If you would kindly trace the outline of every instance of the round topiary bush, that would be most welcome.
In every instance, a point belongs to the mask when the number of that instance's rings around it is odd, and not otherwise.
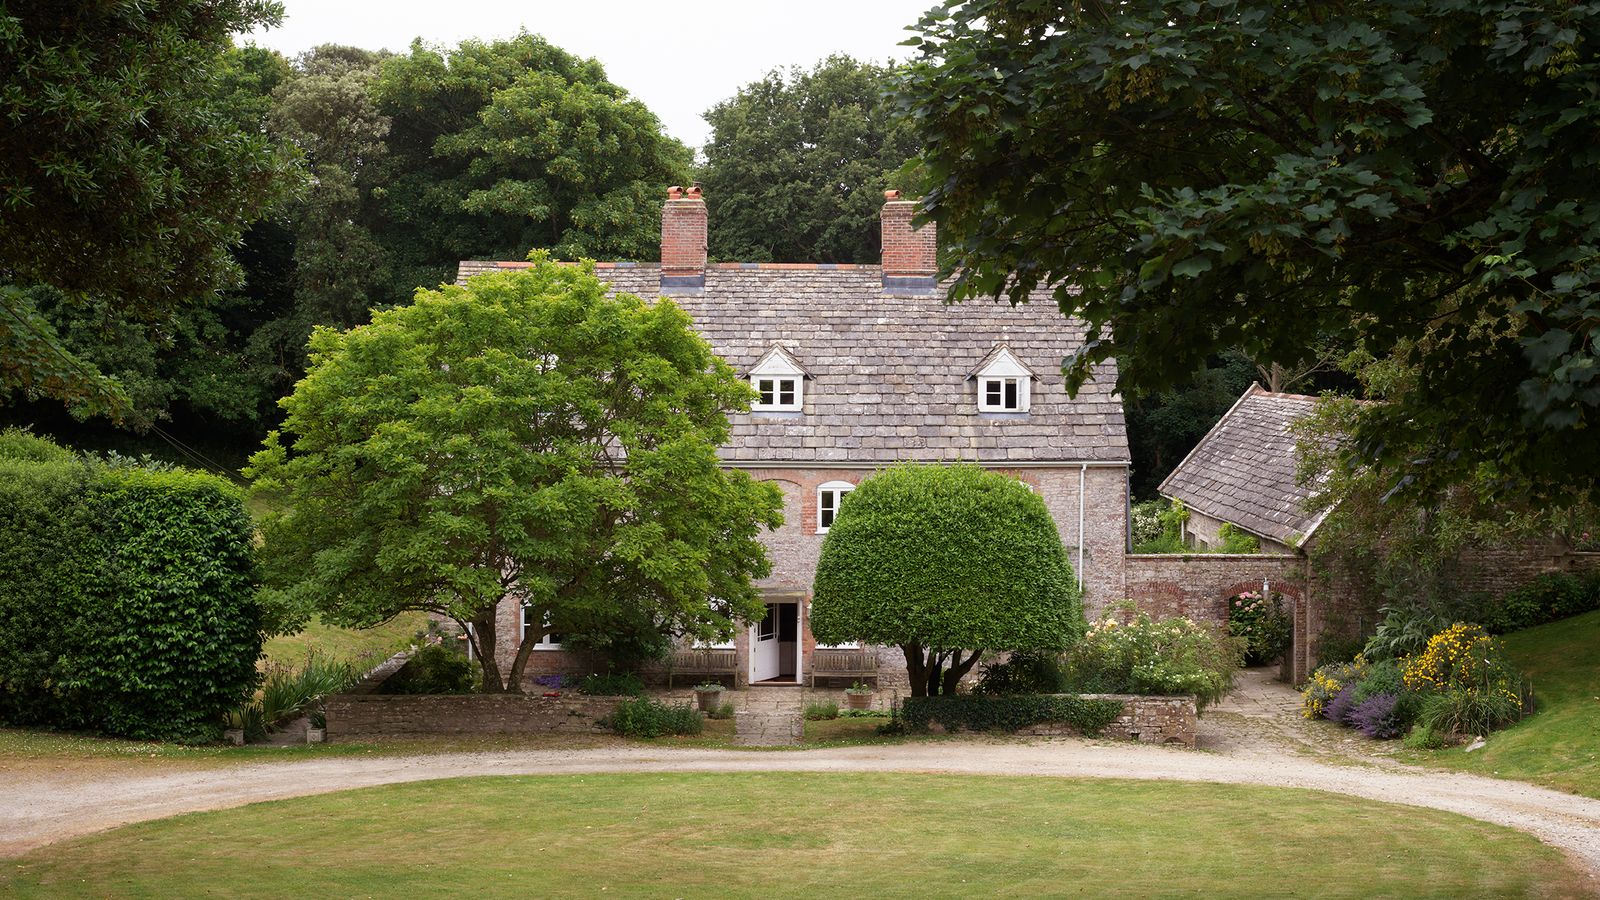
[[[1085,628],[1081,598],[1056,526],[1042,499],[1017,479],[971,465],[901,465],[874,476],[846,496],[823,544],[816,576],[810,623],[817,640],[828,643],[855,641],[900,646],[905,653],[914,695],[949,693],[985,650],[1056,650],[1066,648]]]

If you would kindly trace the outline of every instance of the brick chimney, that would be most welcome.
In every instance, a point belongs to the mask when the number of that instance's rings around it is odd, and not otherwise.
[[[699,185],[695,184],[686,190],[678,186],[668,187],[668,198],[663,208],[661,246],[661,290],[665,293],[696,293],[704,288],[707,259],[707,211]]]
[[[936,228],[932,223],[913,229],[912,220],[918,205],[916,201],[902,199],[899,190],[886,190],[881,217],[882,270],[884,288],[896,292],[928,292],[934,290],[937,271],[937,245]]]

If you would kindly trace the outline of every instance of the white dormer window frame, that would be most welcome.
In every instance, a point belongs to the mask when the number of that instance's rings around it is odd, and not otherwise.
[[[758,395],[751,408],[756,412],[798,412],[803,410],[805,382],[809,375],[799,361],[781,345],[776,344],[749,370],[748,379]]]
[[[758,393],[758,397],[752,408],[758,411],[800,411],[803,406],[803,391],[804,379],[800,376],[766,375],[751,375],[751,383]]]
[[[1031,407],[1031,385],[1034,373],[1011,353],[1007,347],[996,347],[987,360],[972,376],[977,381],[978,407],[979,412],[1006,413],[1027,413]]]
[[[845,481],[829,481],[818,486],[817,493],[817,509],[816,534],[826,534],[836,519],[843,497],[855,489],[856,485]]]

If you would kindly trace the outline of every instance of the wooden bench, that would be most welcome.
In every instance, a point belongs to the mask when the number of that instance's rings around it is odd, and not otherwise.
[[[818,648],[812,653],[809,683],[813,688],[825,682],[825,686],[848,687],[858,681],[878,684],[877,655],[862,649],[830,649]]]
[[[731,687],[736,682],[738,671],[736,648],[690,648],[675,651],[667,667],[667,684],[670,690],[678,676],[686,676],[695,679],[695,683],[707,681],[717,681]]]

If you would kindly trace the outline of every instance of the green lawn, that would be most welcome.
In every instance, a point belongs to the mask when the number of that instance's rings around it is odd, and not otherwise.
[[[1513,727],[1489,735],[1486,747],[1468,754],[1461,748],[1426,754],[1411,754],[1415,760],[1477,773],[1527,781],[1600,799],[1600,611],[1508,634],[1503,639],[1510,658],[1531,679],[1538,704],[1536,713]]]
[[[135,825],[52,847],[11,862],[0,876],[0,894],[19,897],[190,896],[205,892],[234,896],[755,896],[949,896],[1122,895],[1374,897],[1574,896],[1585,888],[1558,852],[1525,835],[1457,816],[1299,790],[1141,782],[913,775],[651,774],[460,779],[392,786],[262,804]]]
[[[370,666],[377,663],[414,642],[417,635],[427,630],[428,618],[425,612],[408,612],[398,616],[386,623],[365,629],[346,629],[325,625],[314,616],[304,630],[296,634],[276,637],[267,641],[263,649],[267,662],[298,666],[312,650],[324,656]]]

